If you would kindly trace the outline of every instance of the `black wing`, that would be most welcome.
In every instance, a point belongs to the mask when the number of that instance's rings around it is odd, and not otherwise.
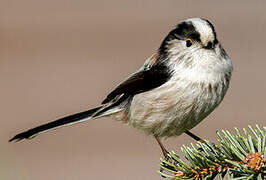
[[[145,69],[134,74],[122,83],[106,97],[102,103],[103,104],[107,103],[111,101],[116,97],[119,95],[123,94],[126,96],[134,95],[140,93],[147,91],[160,86],[169,80],[171,76],[171,72],[169,68],[163,63],[158,63],[153,65],[150,69]]]

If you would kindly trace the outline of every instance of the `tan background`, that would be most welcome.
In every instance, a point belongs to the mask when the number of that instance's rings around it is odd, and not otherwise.
[[[0,2],[0,81],[1,85],[0,96],[1,121],[0,142],[0,179],[17,180],[48,180],[123,179],[161,179],[156,172],[159,163],[160,149],[153,139],[136,130],[128,128],[123,124],[107,119],[93,121],[65,128],[42,135],[30,141],[24,141],[17,143],[7,143],[8,139],[19,132],[66,115],[97,106],[114,86],[137,69],[159,46],[162,40],[168,32],[178,21],[190,17],[204,17],[212,21],[216,28],[219,38],[233,61],[234,71],[231,86],[221,106],[204,121],[192,130],[200,136],[215,140],[215,131],[222,128],[243,127],[257,123],[261,125],[265,124],[266,100],[265,96],[266,88],[266,60],[265,56],[266,48],[266,5],[265,1],[230,1],[226,3],[219,1],[158,0],[134,1],[130,0],[104,1],[86,1],[78,0],[74,1],[52,0],[41,1],[31,0],[20,1],[10,0]],[[188,144],[194,141],[184,135],[170,139],[164,142],[168,148],[178,151],[182,144]]]

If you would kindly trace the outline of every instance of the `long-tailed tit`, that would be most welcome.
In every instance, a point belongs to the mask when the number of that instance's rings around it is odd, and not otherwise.
[[[197,140],[201,139],[189,131],[199,123],[215,109],[220,104],[224,97],[228,88],[232,70],[232,64],[230,59],[217,39],[216,33],[214,27],[208,20],[199,18],[193,18],[182,21],[171,30],[155,53],[145,61],[144,65],[115,88],[103,101],[99,107],[72,115],[60,119],[34,128],[18,134],[8,141],[27,139],[34,137],[39,134],[55,128],[82,122],[93,119],[108,116],[125,123],[130,126],[141,130],[148,134],[153,135],[158,142],[165,156],[167,152],[159,138],[166,138],[179,135],[185,133]]]

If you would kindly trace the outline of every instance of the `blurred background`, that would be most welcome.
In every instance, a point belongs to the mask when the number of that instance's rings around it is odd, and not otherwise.
[[[91,0],[87,1],[53,0],[40,1],[32,0],[21,1],[7,0],[2,0],[0,4],[0,79],[1,87],[0,94],[1,124],[0,137],[0,179],[19,180],[48,180],[123,179],[127,180],[146,179],[162,179],[156,172],[159,168],[160,149],[153,138],[113,120],[105,118],[59,129],[39,136],[29,141],[22,141],[18,143],[7,143],[8,139],[22,131],[72,113],[79,112],[98,105],[117,84],[142,65],[145,59],[154,53],[171,28],[181,20],[192,17],[201,17],[209,19],[215,26],[220,40],[233,62],[234,70],[230,88],[223,102],[217,109],[192,131],[202,137],[215,141],[216,137],[215,131],[224,128],[231,130],[236,126],[240,128],[256,124],[265,125],[266,100],[265,96],[266,88],[266,59],[265,55],[266,49],[266,5],[266,1],[226,1],[154,0],[127,0],[105,1]],[[194,141],[185,135],[163,141],[168,149],[180,152],[180,146]]]

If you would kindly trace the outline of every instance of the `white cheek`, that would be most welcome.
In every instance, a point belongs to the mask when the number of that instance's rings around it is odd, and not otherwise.
[[[185,55],[179,56],[174,60],[170,62],[170,66],[171,66],[174,72],[177,79],[184,78],[191,82],[203,82],[214,83],[218,81],[222,78],[223,78],[225,72],[229,72],[232,71],[231,59],[222,58],[213,51],[195,47],[190,49],[189,53],[185,53]]]
[[[172,56],[176,56],[182,52],[184,51],[185,47],[186,47],[184,42],[180,40],[174,40],[172,41],[167,46],[169,55]]]
[[[168,49],[168,58],[172,60],[170,61],[175,61],[175,63],[179,63],[179,61],[184,59],[188,57],[187,56],[198,50],[201,47],[199,43],[195,42],[194,42],[192,46],[188,47],[186,46],[186,42],[182,40],[173,40],[170,44],[169,43],[167,47]]]

